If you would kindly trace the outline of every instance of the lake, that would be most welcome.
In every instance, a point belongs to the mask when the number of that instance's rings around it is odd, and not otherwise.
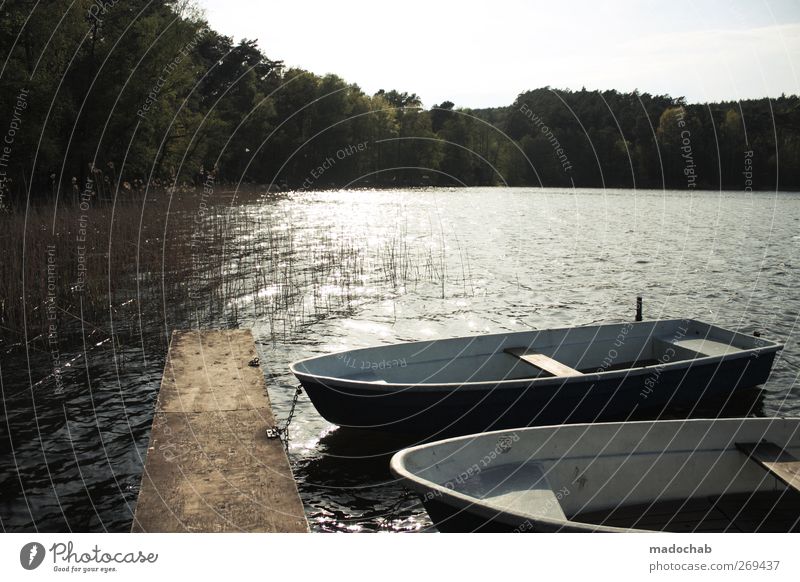
[[[245,327],[253,330],[277,418],[287,417],[296,383],[287,367],[293,360],[345,349],[402,341],[633,320],[636,295],[643,295],[645,319],[690,317],[786,343],[763,390],[729,403],[723,414],[800,415],[798,324],[800,275],[800,193],[775,193],[575,189],[470,188],[288,193],[207,211],[226,214],[225,251],[208,257],[200,244],[190,265],[165,261],[161,271],[136,274],[126,288],[114,288],[105,321],[79,321],[62,337],[61,360],[68,363],[58,386],[46,356],[17,344],[0,356],[4,421],[0,434],[0,527],[6,531],[127,531],[130,527],[170,330],[189,327]],[[410,443],[375,434],[339,430],[319,416],[306,396],[301,394],[290,430],[289,456],[313,531],[425,531],[432,526],[419,502],[396,484],[387,470],[390,452]],[[185,211],[170,217],[165,247],[198,244],[198,212]],[[192,301],[171,301],[171,285],[193,286]],[[671,411],[672,416],[716,416],[719,407]]]

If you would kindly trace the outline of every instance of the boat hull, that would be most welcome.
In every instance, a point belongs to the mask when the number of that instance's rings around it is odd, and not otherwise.
[[[457,508],[451,505],[421,496],[423,500],[423,505],[437,530],[442,533],[587,533],[592,530],[586,527],[573,527],[568,524],[553,525],[507,515],[486,516],[478,514],[471,509]]]
[[[668,369],[638,370],[609,378],[593,375],[545,385],[535,381],[505,382],[476,389],[469,386],[404,385],[392,386],[390,390],[376,391],[373,386],[300,377],[301,383],[319,413],[330,422],[349,427],[441,436],[473,433],[510,428],[559,424],[626,420],[632,415],[656,418],[668,409],[695,405],[698,401],[729,396],[734,392],[763,384],[768,379],[776,352],[705,363],[699,361]]]
[[[780,344],[690,319],[617,323],[401,343],[328,354],[296,362],[291,367],[320,414],[331,422],[344,426],[438,437],[508,428],[658,417],[669,409],[694,405],[703,400],[715,400],[766,382]]]

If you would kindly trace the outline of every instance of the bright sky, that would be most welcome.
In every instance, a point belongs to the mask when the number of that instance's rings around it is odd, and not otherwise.
[[[407,0],[393,3],[361,0],[260,2],[253,0],[197,0],[213,28],[237,40],[256,38],[267,57],[320,74],[335,73],[371,94],[382,88],[418,93],[427,107],[449,99],[462,107],[508,106],[521,91],[541,87],[634,90],[685,97],[691,102],[744,99],[800,93],[800,0],[623,0],[618,2],[537,0],[467,0],[446,2]]]

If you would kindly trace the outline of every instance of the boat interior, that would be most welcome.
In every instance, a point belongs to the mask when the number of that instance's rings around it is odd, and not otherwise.
[[[610,372],[697,359],[703,357],[727,356],[753,349],[777,344],[693,320],[682,319],[579,327],[406,343],[357,350],[310,359],[295,364],[295,371],[302,373],[373,383],[414,384],[457,383],[578,376],[589,373]]]
[[[696,532],[719,533],[735,532],[748,533],[783,533],[800,531],[800,493],[788,490],[777,492],[773,491],[727,494],[682,500],[661,501],[649,504],[625,505],[608,510],[579,513],[572,517],[572,521],[594,525],[671,532]]]
[[[580,425],[513,432],[495,437],[442,441],[446,445],[419,449],[404,459],[405,466],[413,475],[470,499],[485,509],[484,515],[509,513],[529,519],[546,518],[563,523],[565,527],[624,528],[665,531],[696,531],[787,532],[800,530],[800,434],[796,434],[798,423],[780,419],[767,433],[763,419],[728,419],[721,421],[674,421],[597,425],[601,429],[581,432]],[[649,426],[662,433],[647,442]],[[513,442],[515,433],[521,445]],[[537,447],[529,441],[535,437]]]
[[[593,504],[587,504],[587,509],[565,513],[564,505],[571,510],[576,509],[566,502],[570,492],[569,486],[554,489],[543,475],[541,466],[529,465],[520,470],[515,479],[503,479],[501,471],[487,479],[496,482],[487,489],[467,486],[456,490],[480,499],[497,512],[506,511],[529,513],[566,523],[594,526],[670,532],[800,532],[800,491],[792,487],[783,487],[773,490],[759,490],[751,492],[720,493],[685,498],[656,500],[644,503],[628,503],[618,499],[619,504],[594,510]]]

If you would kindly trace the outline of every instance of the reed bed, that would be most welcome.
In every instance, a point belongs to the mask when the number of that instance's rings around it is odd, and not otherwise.
[[[12,347],[26,341],[31,347],[45,351],[52,324],[64,335],[65,330],[91,331],[99,342],[110,340],[117,345],[163,327],[266,323],[273,341],[281,340],[298,327],[333,314],[350,314],[361,302],[389,294],[397,294],[420,282],[431,282],[445,292],[445,251],[443,242],[410,250],[405,228],[389,234],[373,248],[358,236],[317,225],[295,224],[288,212],[281,212],[279,201],[263,201],[264,192],[253,191],[217,193],[211,202],[199,191],[151,193],[145,200],[128,200],[117,204],[46,206],[0,216],[0,342]]]
[[[136,201],[129,200],[119,204],[39,206],[0,216],[0,336],[7,343],[18,342],[27,337],[28,342],[45,339],[53,324],[62,329],[83,323],[93,329],[95,320],[105,319],[121,308],[140,302],[161,283],[162,269],[169,270],[186,258],[181,255],[166,255],[163,248],[165,227],[169,216],[177,211],[170,206],[191,205],[191,195],[171,196],[163,191],[151,194],[146,200]]]

